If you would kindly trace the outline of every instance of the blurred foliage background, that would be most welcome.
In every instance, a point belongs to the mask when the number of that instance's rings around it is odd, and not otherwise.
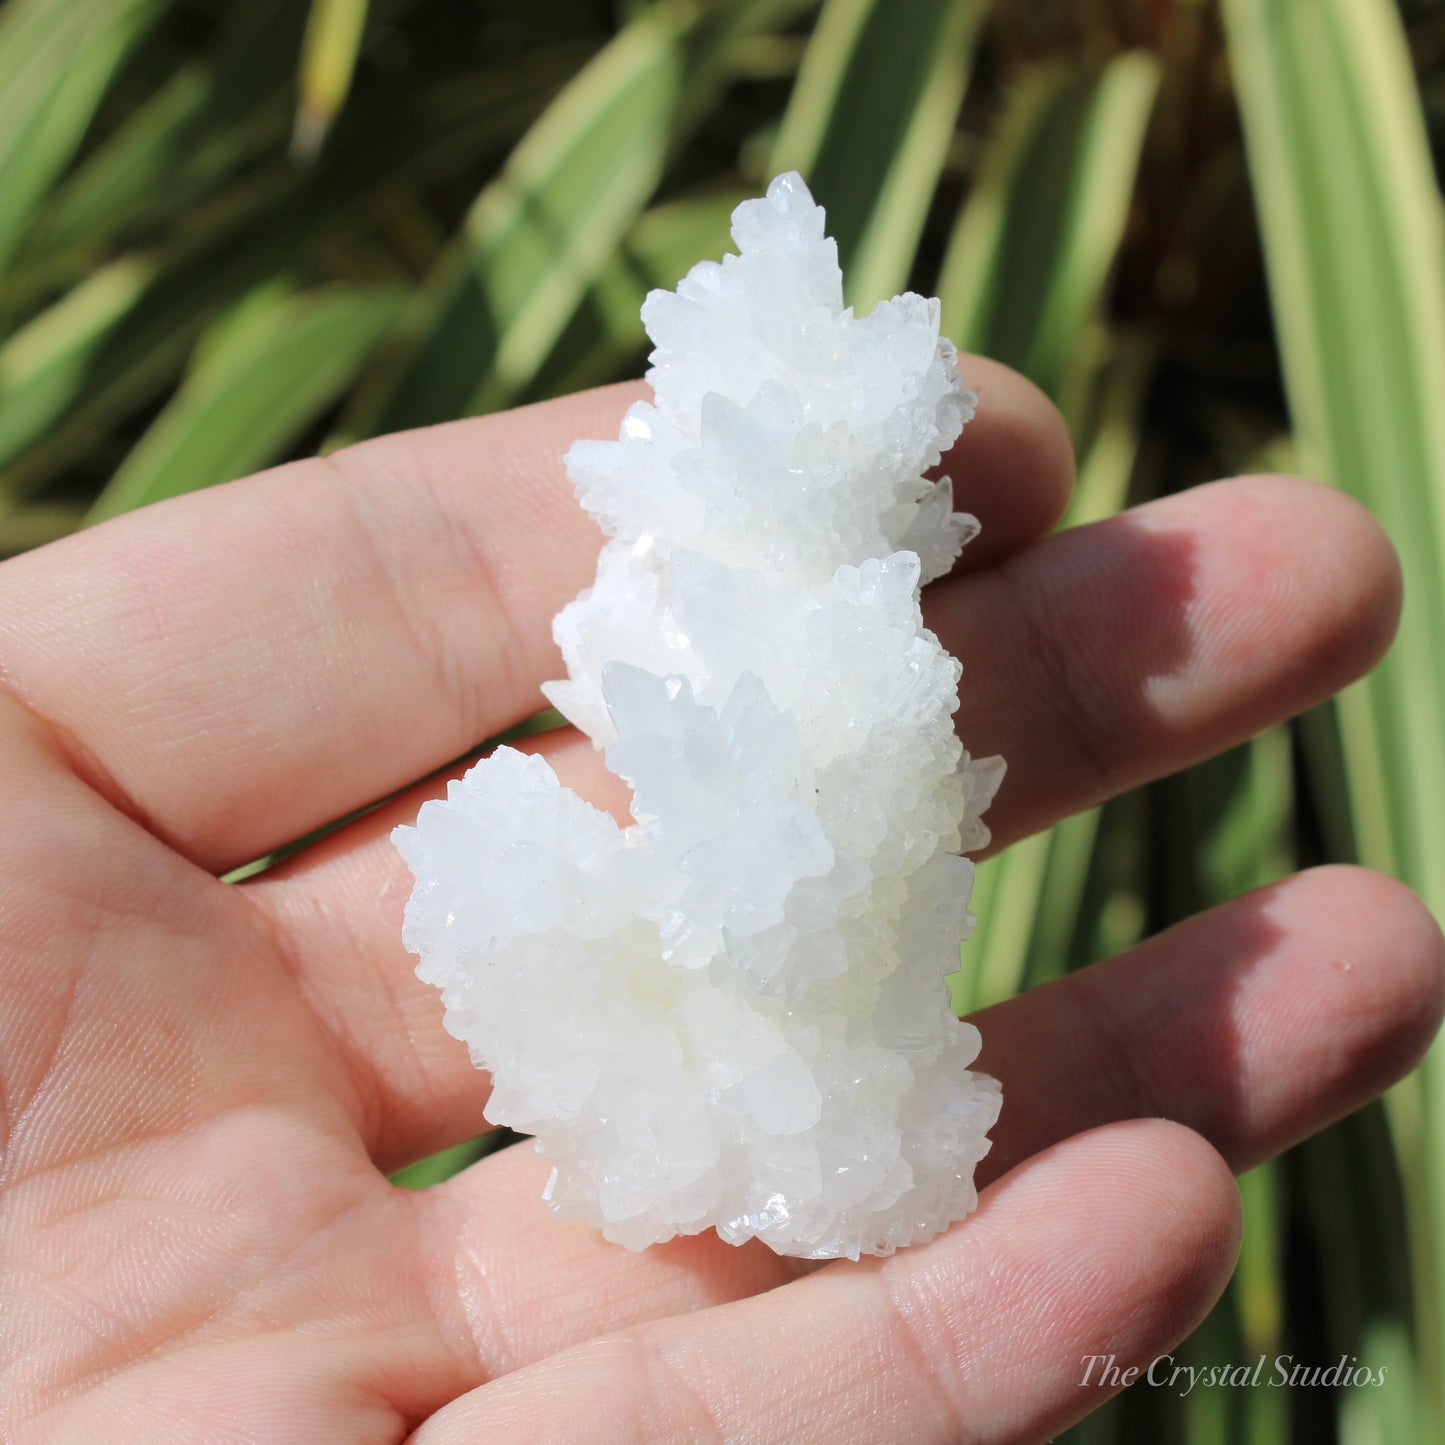
[[[1359,859],[1405,878],[1445,915],[1445,677],[1437,644],[1445,618],[1445,288],[1435,150],[1445,134],[1445,2],[1436,0],[391,0],[6,0],[0,7],[0,556],[119,511],[343,442],[641,373],[647,351],[636,313],[645,291],[726,248],[728,211],[782,167],[801,168],[826,206],[858,306],[907,286],[942,297],[948,334],[1025,370],[1059,402],[1073,430],[1082,468],[1070,524],[1219,475],[1271,466],[1304,470],[1354,492],[1380,515],[1403,553],[1408,603],[1399,643],[1378,673],[1337,701],[1226,756],[1022,843],[979,870],[980,933],[954,986],[960,1009],[1001,998],[1285,872],[1326,859]],[[1389,1373],[1384,1388],[1131,1390],[1069,1434],[1072,1440],[1418,1442],[1445,1436],[1445,1060],[1437,1056],[1388,1098],[1242,1181],[1248,1228],[1235,1284],[1178,1358],[1203,1365],[1286,1355],[1319,1365],[1347,1356]],[[406,1182],[422,1185],[476,1156],[471,1148],[416,1168]]]

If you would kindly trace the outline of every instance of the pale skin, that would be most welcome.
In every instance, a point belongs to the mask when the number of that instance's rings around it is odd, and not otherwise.
[[[487,1090],[399,942],[409,878],[386,835],[443,785],[426,775],[536,708],[538,683],[559,673],[548,620],[590,577],[599,538],[571,500],[559,457],[572,437],[610,435],[637,388],[625,387],[371,443],[129,516],[0,566],[0,1123],[0,1436],[17,1441],[469,1441],[1018,1441],[1048,1438],[1110,1393],[1079,1382],[1090,1354],[1142,1366],[1192,1329],[1227,1283],[1239,1238],[1234,1172],[1268,1158],[1375,1096],[1416,1063],[1442,1015],[1442,940],[1428,913],[1398,882],[1355,869],[1321,869],[1221,906],[1117,958],[983,1013],[983,1066],[1003,1079],[1005,1104],[976,1217],[893,1259],[804,1270],[755,1244],[739,1250],[704,1235],[632,1255],[543,1207],[545,1169],[526,1147],[509,1149],[428,1192],[394,1189],[384,1173],[480,1131]],[[1335,492],[1287,477],[1222,481],[1076,533],[1048,536],[1073,479],[1060,420],[1031,386],[1000,366],[965,358],[981,411],[947,464],[985,532],[925,603],[929,623],[965,664],[960,731],[974,753],[1004,752],[1011,772],[990,816],[999,844],[1225,747],[1318,701],[1369,668],[1390,642],[1401,597],[1392,549],[1367,514]],[[268,875],[235,887],[217,875],[410,783],[406,794]],[[537,742],[567,781],[614,808],[624,803],[583,740],[564,731]]]

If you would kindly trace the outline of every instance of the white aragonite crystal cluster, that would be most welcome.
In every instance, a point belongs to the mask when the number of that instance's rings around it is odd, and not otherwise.
[[[734,1244],[757,1236],[780,1253],[818,1258],[886,1253],[933,1236],[976,1206],[973,1173],[1001,1104],[997,1082],[970,1070],[980,1035],[951,1014],[945,980],[971,927],[972,865],[959,854],[988,840],[980,818],[1003,772],[1001,759],[970,762],[953,730],[960,666],[921,623],[919,586],[948,570],[977,524],[952,510],[950,482],[924,480],[973,413],[934,301],[903,294],[860,318],[844,307],[836,249],[801,178],[786,174],[733,214],[737,255],[696,266],[673,292],[652,292],[645,304],[655,400],[629,410],[617,441],[579,441],[566,460],[582,503],[609,535],[594,582],[555,619],[569,676],[544,690],[633,787],[633,825],[624,828],[565,789],[543,759],[499,747],[394,837],[416,877],[403,937],[445,1002],[447,1026],[494,1077],[487,1118],[531,1134],[555,1167],[545,1196],[556,1213],[588,1218],[611,1240],[633,1248],[710,1228]]]

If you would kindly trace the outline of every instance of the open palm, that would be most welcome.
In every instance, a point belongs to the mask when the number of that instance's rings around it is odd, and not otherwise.
[[[0,1186],[0,1423],[16,1441],[299,1441],[726,1440],[851,1441],[1045,1438],[1108,1395],[1079,1383],[1087,1354],[1144,1363],[1190,1330],[1222,1288],[1234,1261],[1238,1207],[1230,1176],[1358,1106],[1414,1064],[1442,1011],[1441,941],[1430,917],[1400,885],[1356,870],[1326,869],[1251,895],[982,1016],[983,1067],[1003,1079],[1005,1103],[978,1215],[925,1248],[816,1270],[706,1235],[631,1255],[541,1205],[545,1169],[527,1148],[508,1150],[427,1192],[396,1190],[383,1173],[478,1132],[487,1091],[399,944],[408,877],[386,834],[443,785],[430,780],[258,879],[229,887],[216,876],[420,778],[536,708],[538,682],[558,672],[548,619],[590,576],[599,538],[571,502],[559,458],[573,436],[610,434],[636,388],[618,389],[384,440],[126,517],[0,567]],[[1369,667],[1390,640],[1400,599],[1391,549],[1366,515],[1339,494],[1286,478],[1223,482],[1040,541],[1064,504],[1073,471],[1058,417],[1025,381],[980,359],[964,362],[983,403],[948,467],[985,534],[924,603],[929,623],[965,664],[960,730],[974,753],[1004,752],[1012,770],[990,817],[1000,844],[1222,748],[1324,697]],[[624,801],[575,732],[535,739],[567,782],[616,807]]]

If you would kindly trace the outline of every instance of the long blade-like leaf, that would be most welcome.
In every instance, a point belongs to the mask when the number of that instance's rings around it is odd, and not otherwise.
[[[11,0],[0,12],[0,207],[0,275],[4,270],[38,203],[71,158],[122,60],[163,7],[163,0]]]
[[[1440,666],[1439,637],[1445,618],[1445,291],[1440,204],[1411,66],[1397,11],[1387,0],[1224,0],[1225,18],[1297,444],[1306,467],[1365,500],[1389,531],[1401,556],[1407,605],[1394,651],[1374,674],[1342,699],[1339,717],[1359,858],[1404,877],[1445,917],[1445,673]],[[1445,1401],[1445,1061],[1437,1052],[1394,1098],[1392,1118],[1407,1180],[1423,1354],[1421,1373],[1438,1415]]]
[[[1133,52],[1115,59],[1101,71],[1064,65],[1039,70],[1019,85],[953,233],[938,284],[945,331],[963,347],[984,352],[1023,370],[1058,400],[1065,400],[1070,368],[1078,356],[1083,326],[1099,307],[1123,234],[1147,123],[1160,74],[1155,59]]]
[[[84,385],[87,370],[97,351],[114,333],[154,275],[154,262],[148,258],[124,257],[99,270],[0,346],[0,467],[38,437],[62,415]]]
[[[293,154],[305,161],[314,160],[350,89],[367,16],[368,0],[312,0],[301,59],[298,102],[292,144]]]
[[[806,52],[773,155],[772,170],[799,169],[828,213],[830,234],[837,240],[850,300],[862,310],[905,287],[972,67],[975,41],[987,0],[828,0]]]
[[[335,399],[396,315],[399,299],[393,290],[333,288],[296,297],[268,286],[203,339],[194,367],[179,391],[137,445],[95,504],[88,520],[97,521],[126,510],[242,475],[277,459],[301,429]]]
[[[518,146],[500,175],[480,194],[467,219],[464,238],[447,257],[409,321],[419,337],[372,416],[353,419],[353,429],[392,431],[504,404],[531,378],[591,284],[656,188],[667,150],[672,118],[681,100],[687,26],[672,10],[645,16],[629,25],[568,85]]]
[[[1042,73],[1019,88],[1011,115],[986,155],[981,178],[961,213],[940,284],[946,329],[963,348],[993,353],[1033,371],[1036,379],[1058,394],[1072,374],[1092,383],[1106,358],[1082,343],[1094,320],[1121,236],[1158,71],[1153,61],[1131,54],[1100,73],[1058,70]],[[960,1010],[990,1003],[1064,970],[1076,932],[1100,819],[1092,810],[979,866],[981,936],[965,947],[963,971],[954,982],[954,1004]],[[1130,342],[1111,367],[1086,448],[1081,485],[1068,520],[1075,524],[1110,514],[1123,504],[1137,447],[1137,411],[1151,357],[1147,349]]]

